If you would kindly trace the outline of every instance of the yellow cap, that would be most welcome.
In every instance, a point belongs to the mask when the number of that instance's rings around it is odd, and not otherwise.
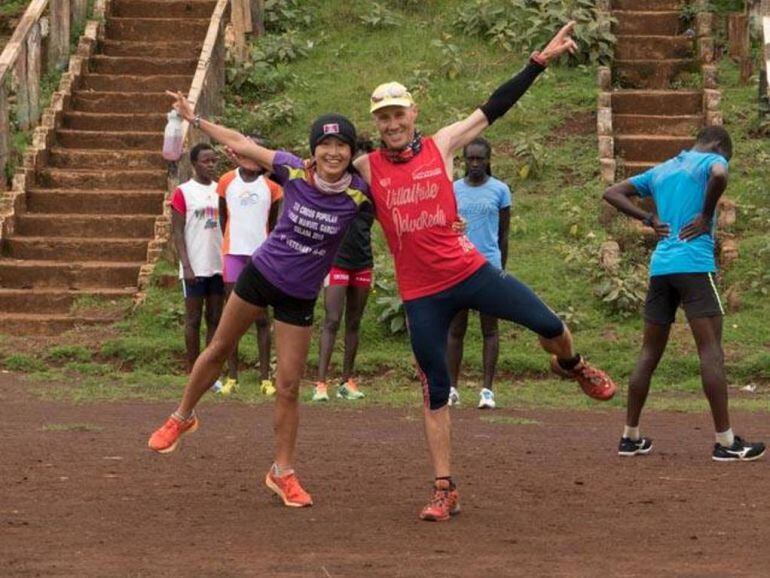
[[[408,108],[413,106],[415,103],[411,95],[405,86],[397,82],[389,82],[380,85],[373,91],[370,100],[370,112],[372,113],[379,109],[391,106],[396,106]]]

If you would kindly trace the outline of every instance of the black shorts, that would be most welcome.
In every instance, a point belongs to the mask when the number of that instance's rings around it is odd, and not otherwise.
[[[651,278],[644,309],[644,317],[647,322],[659,325],[669,325],[674,322],[676,311],[680,304],[684,310],[688,320],[706,317],[723,316],[724,312],[717,290],[713,273],[685,273],[655,276]]]
[[[195,283],[189,283],[182,278],[182,286],[184,298],[203,298],[212,295],[224,295],[225,290],[222,275],[218,274],[208,277],[196,277]]]
[[[239,275],[233,291],[242,299],[253,305],[264,308],[272,306],[275,319],[292,325],[305,327],[313,325],[313,317],[316,299],[303,299],[291,296],[285,293],[271,283],[260,273],[251,260]]]

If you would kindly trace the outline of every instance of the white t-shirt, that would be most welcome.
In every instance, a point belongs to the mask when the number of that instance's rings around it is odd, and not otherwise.
[[[272,204],[282,198],[282,190],[280,186],[261,175],[256,180],[249,182],[243,180],[239,168],[227,173],[221,177],[217,189],[218,195],[227,201],[228,217],[223,242],[223,254],[236,255],[251,255],[266,239],[268,232],[268,220]]]
[[[217,192],[217,183],[212,181],[209,185],[204,185],[192,179],[178,186],[171,201],[172,209],[186,217],[184,236],[190,265],[196,277],[208,277],[222,273],[223,269],[222,256],[222,237],[219,221],[219,198]],[[183,278],[183,267],[180,261],[180,278]]]

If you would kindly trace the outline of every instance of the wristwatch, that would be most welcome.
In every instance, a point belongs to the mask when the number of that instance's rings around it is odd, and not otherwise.
[[[201,120],[202,120],[201,115],[197,115],[192,119],[191,123],[194,128],[199,129]]]

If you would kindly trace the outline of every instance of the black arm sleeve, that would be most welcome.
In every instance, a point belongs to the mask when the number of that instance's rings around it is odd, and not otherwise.
[[[515,76],[497,88],[487,101],[486,103],[479,107],[486,117],[490,125],[496,120],[506,114],[528,89],[539,75],[545,70],[545,67],[531,59],[525,67]]]

